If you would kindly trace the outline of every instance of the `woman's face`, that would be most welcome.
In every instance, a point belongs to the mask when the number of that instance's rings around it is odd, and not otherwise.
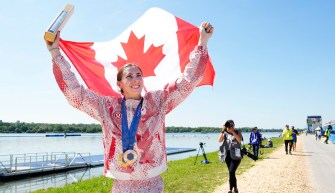
[[[144,86],[144,82],[143,79],[142,74],[139,68],[135,66],[131,66],[124,69],[121,81],[120,81],[117,83],[119,87],[119,88],[123,90],[123,94],[126,99],[140,99],[141,97],[141,93]]]

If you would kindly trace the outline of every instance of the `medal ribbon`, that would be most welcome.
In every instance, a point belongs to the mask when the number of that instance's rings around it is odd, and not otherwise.
[[[125,98],[123,98],[122,103],[121,109],[122,117],[122,143],[123,153],[124,153],[128,150],[132,150],[134,149],[135,137],[139,122],[140,121],[143,98],[141,100],[137,107],[131,123],[130,128],[128,128],[127,114],[126,109]]]

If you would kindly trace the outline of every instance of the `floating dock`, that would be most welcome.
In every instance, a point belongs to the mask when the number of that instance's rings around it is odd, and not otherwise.
[[[15,179],[27,176],[33,176],[40,175],[48,173],[53,173],[75,169],[82,168],[103,166],[104,162],[103,155],[92,155],[88,153],[62,152],[55,152],[51,153],[34,153],[20,154],[0,155],[0,180],[8,180]],[[170,155],[188,152],[197,150],[193,148],[166,148],[167,155]]]
[[[91,155],[88,153],[62,152],[55,152],[51,153],[40,153],[18,154],[4,155],[0,155],[0,180],[10,179],[11,178],[36,175],[36,174],[49,173],[74,169],[86,167],[93,167],[103,165],[103,157],[96,155]],[[102,157],[102,159],[99,158]]]
[[[66,137],[77,136],[81,136],[81,134],[47,134],[44,136],[49,137]]]

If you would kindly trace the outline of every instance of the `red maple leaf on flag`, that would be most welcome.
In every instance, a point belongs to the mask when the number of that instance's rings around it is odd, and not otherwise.
[[[121,58],[123,57],[118,56],[118,60],[116,62],[112,62],[113,65],[119,69],[120,68],[124,65],[128,63],[134,63],[140,67],[143,73],[143,77],[154,76],[156,76],[155,75],[154,71],[157,66],[165,56],[162,52],[163,45],[156,47],[151,44],[151,45],[148,50],[144,53],[144,47],[145,35],[139,39],[137,38],[135,34],[131,31],[129,38],[127,43],[121,43],[122,46],[127,56],[127,59]]]

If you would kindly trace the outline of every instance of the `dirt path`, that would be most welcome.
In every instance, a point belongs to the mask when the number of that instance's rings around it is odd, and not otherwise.
[[[310,171],[302,145],[303,141],[301,136],[298,136],[297,151],[292,153],[294,155],[286,155],[284,149],[284,145],[276,150],[265,159],[261,161],[257,161],[254,167],[253,167],[248,171],[242,174],[237,176],[238,189],[240,193],[280,193],[284,192],[295,193],[314,193],[313,188],[310,182]],[[217,193],[224,193],[228,192],[229,188],[229,182],[227,182],[219,187],[213,192]]]

